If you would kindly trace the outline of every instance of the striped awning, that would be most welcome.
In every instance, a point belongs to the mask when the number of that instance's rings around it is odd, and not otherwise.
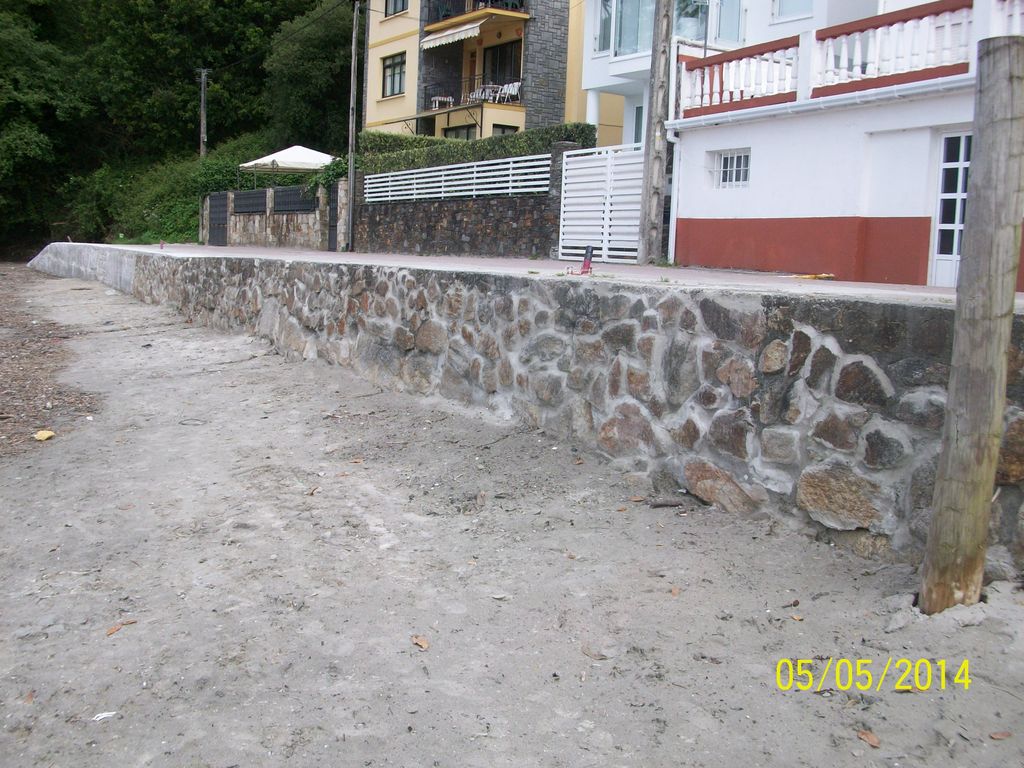
[[[427,35],[421,41],[421,49],[428,49],[455,42],[476,37],[480,34],[480,31],[483,21],[479,21],[462,25]]]

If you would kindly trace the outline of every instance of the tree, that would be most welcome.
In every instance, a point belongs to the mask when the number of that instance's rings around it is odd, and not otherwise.
[[[264,65],[267,74],[264,98],[270,118],[271,136],[281,145],[301,144],[337,154],[344,153],[347,141],[347,121],[350,85],[350,66],[352,23],[352,7],[346,3],[339,4],[336,0],[321,0],[317,7],[283,25],[273,39],[271,51]]]
[[[39,230],[58,205],[53,192],[68,162],[65,140],[71,125],[83,112],[83,104],[66,85],[71,67],[71,60],[61,49],[44,38],[46,31],[29,13],[32,9],[26,4],[19,12],[14,9],[0,12],[0,242],[16,239]]]
[[[210,143],[214,144],[262,125],[268,120],[262,95],[264,74],[260,65],[270,50],[270,41],[282,23],[311,8],[312,0],[248,0],[244,4],[222,0],[129,0],[86,0],[81,33],[86,46],[76,87],[95,106],[97,119],[90,122],[91,142],[100,152],[99,160],[111,161],[141,156],[155,159],[195,148],[199,121],[198,98],[195,70],[200,67],[212,68],[207,104]]]

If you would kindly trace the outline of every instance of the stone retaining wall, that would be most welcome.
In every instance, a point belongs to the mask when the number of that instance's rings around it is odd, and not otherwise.
[[[631,285],[576,278],[547,279],[362,266],[208,258],[174,258],[139,252],[134,265],[132,293],[147,301],[173,304],[196,322],[268,336],[285,355],[348,365],[381,385],[510,410],[527,423],[539,425],[604,453],[620,466],[648,472],[659,490],[682,488],[734,515],[769,509],[782,517],[817,524],[823,535],[844,539],[868,555],[890,549],[913,559],[925,537],[943,419],[952,340],[953,309],[808,296],[756,295],[655,285]],[[1024,552],[1024,517],[1020,513],[1024,463],[1024,318],[1016,317],[1011,348],[1006,437],[999,467],[1000,492],[993,508],[992,542],[1008,548],[1020,563]],[[46,253],[75,246],[55,243],[36,264],[46,270]]]
[[[474,255],[538,258],[549,258],[558,243],[559,212],[558,199],[545,194],[486,198],[364,204],[357,205],[354,226],[357,247],[360,252]]]
[[[551,147],[551,174],[547,193],[384,203],[365,203],[358,196],[354,216],[355,250],[367,253],[413,253],[423,255],[468,255],[551,259],[557,252],[559,229],[562,171],[565,152],[580,148],[574,142],[554,142]],[[357,178],[357,189],[362,190],[363,178],[361,174]]]
[[[313,211],[293,212],[274,212],[274,188],[265,188],[266,201],[264,213],[236,213],[234,209],[234,191],[228,191],[227,246],[279,247],[312,250],[328,250],[329,195],[323,187],[318,188],[316,196],[316,207]],[[209,197],[203,200],[200,224],[200,243],[209,244]],[[345,200],[338,200],[339,213],[345,213]],[[344,227],[340,227],[339,234],[344,237]]]

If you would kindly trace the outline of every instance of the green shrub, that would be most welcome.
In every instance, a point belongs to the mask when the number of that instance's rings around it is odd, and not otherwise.
[[[586,149],[596,146],[596,127],[586,123],[569,123],[471,141],[447,140],[432,139],[435,143],[426,146],[381,154],[362,154],[357,165],[366,173],[379,173],[512,157],[548,153],[553,142],[564,141],[576,142]]]
[[[455,143],[456,140],[417,135],[392,133],[376,131],[364,131],[358,134],[358,154],[369,155],[381,154],[433,146],[448,143]]]
[[[85,177],[72,179],[67,189],[69,196],[69,233],[75,240],[90,240],[153,242],[164,240],[174,242],[196,242],[202,197],[212,192],[245,186],[245,175],[239,178],[237,165],[273,151],[267,138],[262,132],[242,135],[215,148],[202,160],[192,157],[166,160],[155,165],[143,166],[135,165],[116,168],[105,166]],[[275,184],[293,183],[305,177],[272,177]]]

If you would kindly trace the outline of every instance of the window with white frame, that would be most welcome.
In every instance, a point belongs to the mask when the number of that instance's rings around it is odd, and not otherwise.
[[[391,16],[408,10],[409,0],[385,0],[385,16]]]
[[[803,17],[810,16],[813,11],[813,0],[774,0],[773,5],[773,16],[775,20]]]
[[[597,36],[595,50],[598,52],[605,52],[609,50],[611,46],[612,30],[612,10],[613,0],[599,0],[599,19]]]
[[[711,154],[709,166],[713,187],[720,189],[745,187],[749,186],[751,158],[750,148],[717,151]]]

